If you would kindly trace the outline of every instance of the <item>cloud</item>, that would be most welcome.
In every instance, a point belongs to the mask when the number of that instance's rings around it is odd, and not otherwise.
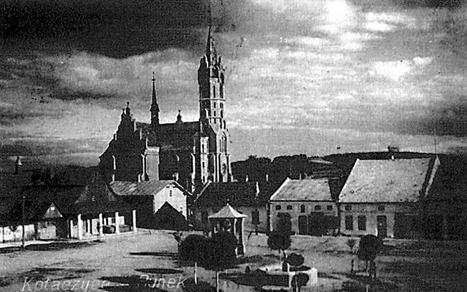
[[[389,79],[395,81],[399,81],[405,76],[414,71],[421,70],[432,62],[433,58],[429,57],[422,58],[420,57],[416,57],[411,60],[389,61],[385,61],[383,62],[379,61],[373,63],[372,67],[369,72],[371,76],[381,76]]]

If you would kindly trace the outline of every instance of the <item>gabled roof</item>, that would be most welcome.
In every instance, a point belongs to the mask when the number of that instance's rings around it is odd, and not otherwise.
[[[156,195],[167,186],[172,185],[182,190],[185,195],[189,195],[188,191],[187,191],[179,184],[173,180],[152,180],[150,181],[135,182],[121,181],[115,181],[110,183],[110,187],[117,195],[122,196],[152,196]]]
[[[24,201],[24,216],[26,221],[40,221],[50,219],[59,218],[63,217],[59,210],[54,203],[48,200],[43,200],[39,199],[33,200],[29,199]],[[18,222],[22,220],[22,210],[23,204],[22,200],[18,200],[13,207],[10,212],[8,220],[15,222]]]
[[[62,214],[71,214],[75,213],[74,204],[76,200],[80,197],[82,193],[85,189],[85,186],[30,186],[24,188],[23,193],[27,201],[42,201],[53,202]],[[22,199],[18,199],[19,201]]]
[[[247,216],[236,211],[231,205],[227,203],[221,210],[216,213],[209,216],[207,217],[210,219],[214,219],[233,218],[246,218]]]
[[[416,202],[422,198],[429,185],[432,175],[436,170],[433,166],[435,165],[434,160],[430,158],[418,158],[414,159],[364,160],[357,160],[340,194],[339,199],[340,203],[387,203]]]
[[[271,196],[270,201],[332,201],[331,191],[329,186],[328,179],[314,179],[294,180],[287,178],[278,190]]]
[[[245,206],[256,206],[257,202],[256,201],[260,192],[257,182],[225,182],[219,183],[209,182],[201,192],[195,202],[195,205],[201,207],[221,207],[228,203],[236,207]]]

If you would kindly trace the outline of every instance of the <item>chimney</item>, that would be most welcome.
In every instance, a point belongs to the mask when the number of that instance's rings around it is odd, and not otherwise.
[[[20,157],[18,156],[15,163],[15,174],[19,174],[21,166],[22,166],[22,163]]]

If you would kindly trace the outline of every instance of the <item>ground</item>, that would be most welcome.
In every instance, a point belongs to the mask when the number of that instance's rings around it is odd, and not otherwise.
[[[192,264],[180,262],[176,257],[177,243],[170,231],[142,231],[135,234],[128,234],[116,237],[107,237],[103,240],[77,243],[31,244],[24,251],[17,247],[4,247],[0,249],[0,291],[141,291],[132,284],[141,278],[164,279],[165,283],[158,281],[159,289],[148,289],[152,291],[182,291],[183,280],[192,276],[193,268]],[[467,291],[467,245],[463,242],[386,240],[383,252],[377,259],[377,281],[370,283],[364,273],[350,274],[351,262],[355,257],[350,251],[346,237],[321,237],[293,236],[292,246],[287,253],[296,252],[305,256],[305,265],[318,268],[319,274],[319,284],[310,291],[366,291],[368,283],[368,291]],[[278,252],[271,251],[266,247],[266,235],[252,235],[247,238],[247,255],[235,269],[229,270],[221,276],[220,284],[224,291],[254,291],[254,281],[239,278],[248,264],[252,269],[265,264],[278,262]],[[214,285],[214,272],[199,268],[199,278]]]

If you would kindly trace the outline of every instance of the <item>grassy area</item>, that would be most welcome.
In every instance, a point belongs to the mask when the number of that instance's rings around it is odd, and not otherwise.
[[[177,282],[193,276],[193,265],[177,260],[177,244],[170,231],[157,231],[130,236],[109,238],[99,242],[76,243],[72,244],[60,243],[29,247],[25,250],[16,249],[0,250],[0,291],[37,291],[48,280],[48,287],[50,292],[53,283],[57,284],[55,291],[141,291],[142,287],[134,288],[143,278],[153,284],[155,279],[164,279],[166,283],[148,291],[181,291],[180,287],[167,286],[169,281]],[[463,242],[386,240],[384,249],[376,260],[378,279],[371,283],[363,272],[350,273],[352,259],[356,270],[361,269],[362,265],[350,251],[347,237],[320,237],[294,236],[288,253],[295,252],[305,256],[305,265],[318,268],[319,284],[311,291],[366,291],[368,284],[368,291],[466,291],[467,283],[467,245]],[[259,234],[250,236],[247,240],[246,256],[241,259],[236,268],[228,270],[221,278],[221,285],[224,291],[255,291],[255,279],[246,280],[241,277],[247,265],[252,269],[279,262],[279,255],[266,247],[267,236]],[[214,272],[198,268],[198,275],[201,280],[214,285]],[[82,285],[72,290],[63,285],[69,281]]]

